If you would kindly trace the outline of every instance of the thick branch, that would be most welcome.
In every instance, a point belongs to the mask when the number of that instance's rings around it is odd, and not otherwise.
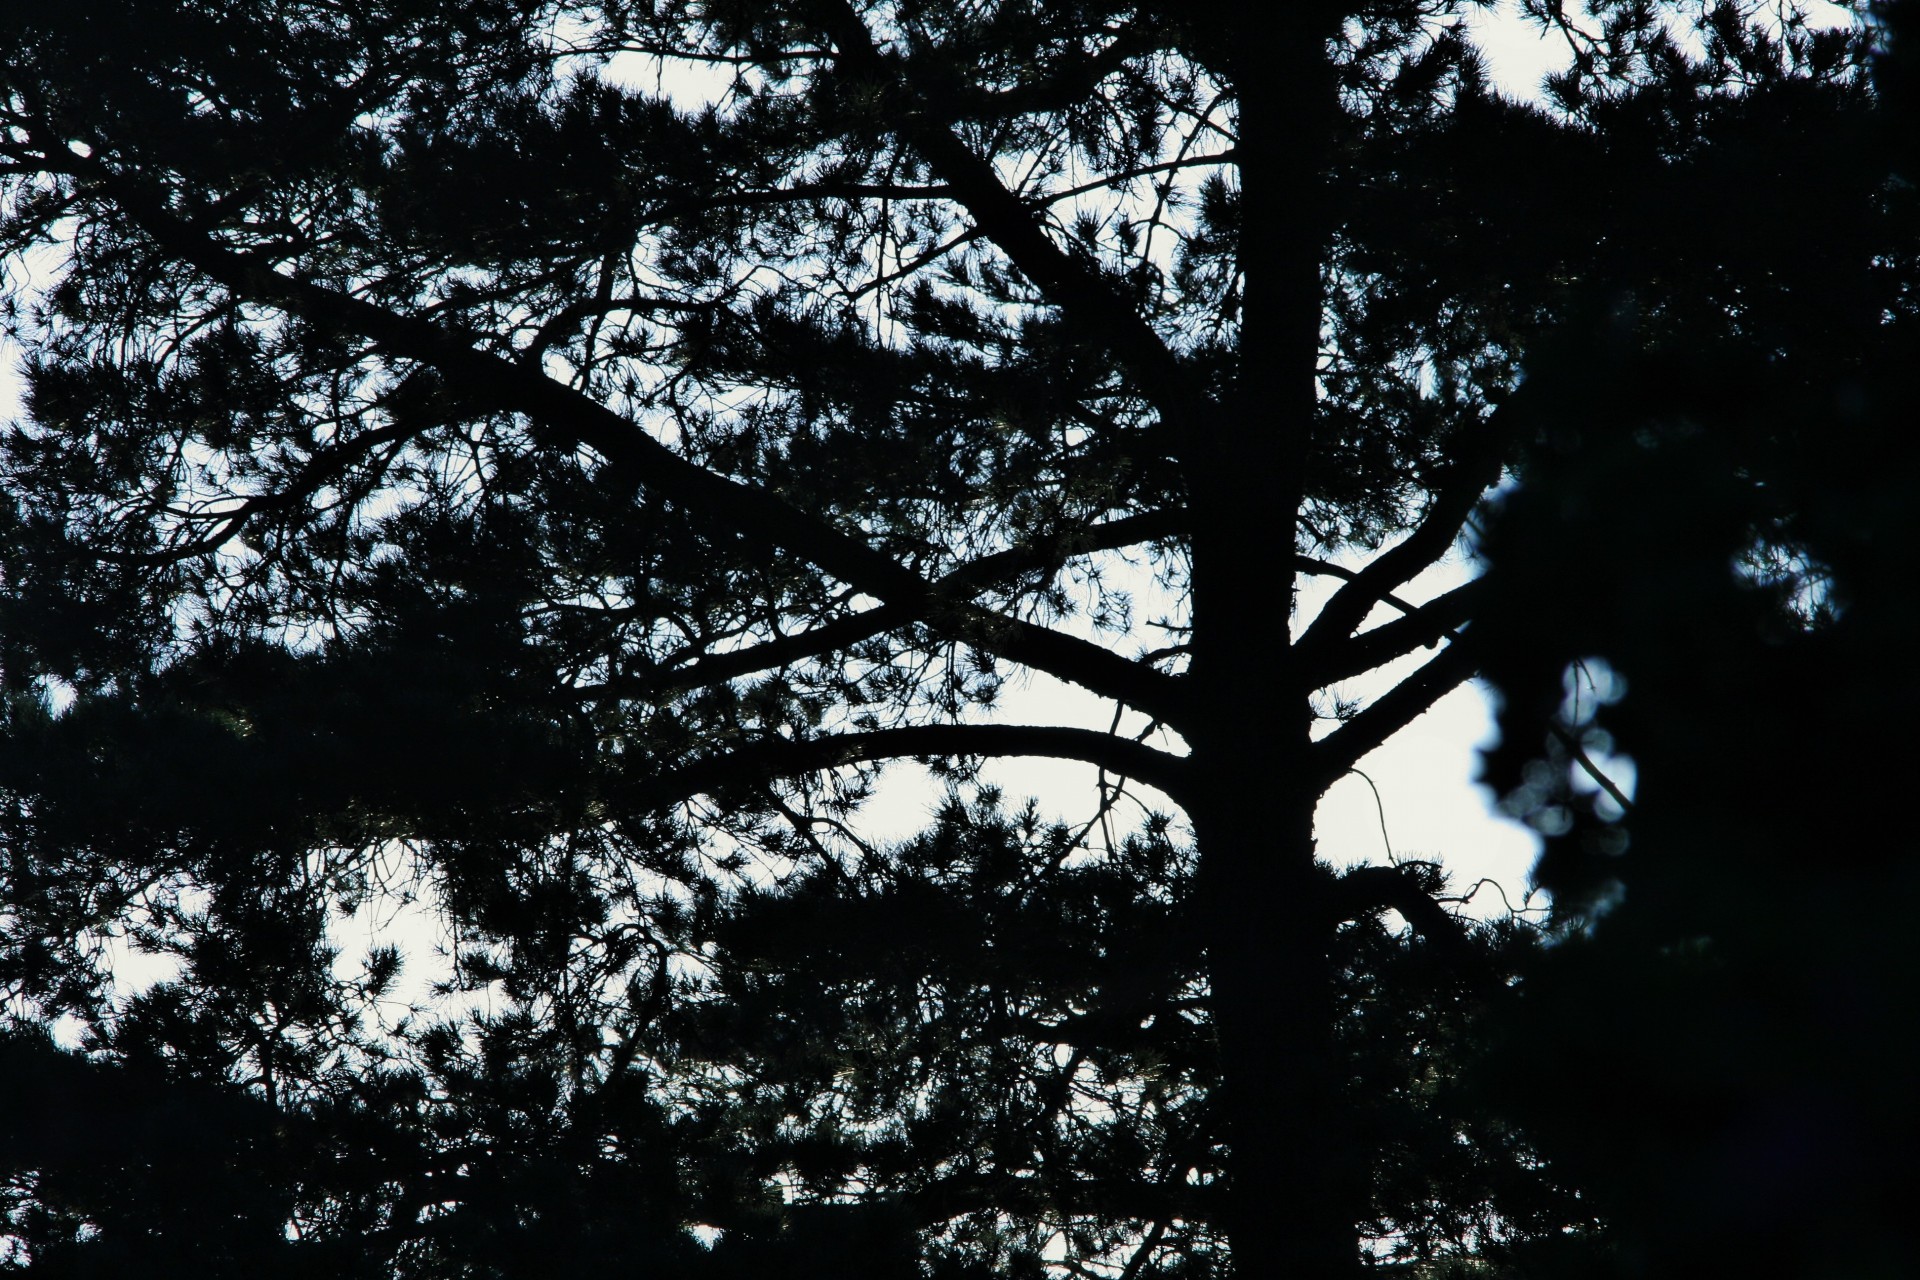
[[[1176,795],[1184,789],[1189,766],[1184,759],[1129,739],[1093,730],[1050,726],[942,724],[831,735],[798,741],[772,738],[742,745],[719,755],[636,781],[618,797],[635,806],[654,808],[674,804],[698,794],[877,760],[932,756],[1048,757],[1081,760]]]
[[[1472,946],[1466,926],[1437,902],[1406,869],[1396,866],[1365,866],[1349,869],[1338,878],[1332,906],[1343,922],[1382,907],[1397,911],[1420,935],[1437,948],[1459,957],[1472,954]]]
[[[1355,766],[1359,760],[1430,708],[1436,701],[1475,675],[1478,660],[1469,641],[1451,642],[1447,648],[1326,738],[1309,748],[1314,779],[1322,790]]]
[[[1303,659],[1299,675],[1304,689],[1315,689],[1362,673],[1445,639],[1460,639],[1459,627],[1466,623],[1486,594],[1485,579],[1476,579],[1417,607],[1389,594],[1385,602],[1403,610],[1405,616],[1321,648]]]
[[[1478,443],[1477,455],[1463,460],[1436,492],[1424,519],[1406,538],[1374,559],[1333,595],[1301,638],[1298,651],[1303,666],[1322,660],[1322,652],[1333,649],[1353,633],[1376,604],[1389,600],[1394,590],[1437,561],[1448,551],[1485,491],[1499,478],[1497,438],[1493,433]]]
[[[1337,578],[1350,584],[1360,576],[1360,571],[1309,556],[1297,554],[1294,559],[1294,568],[1296,573],[1312,576],[1325,576]],[[1387,592],[1380,597],[1380,601],[1396,608],[1405,613],[1410,613],[1418,607],[1391,592]]]

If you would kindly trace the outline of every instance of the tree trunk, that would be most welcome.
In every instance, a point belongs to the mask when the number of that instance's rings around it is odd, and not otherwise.
[[[1256,790],[1240,799],[1220,793],[1196,822],[1203,852],[1202,897],[1216,1019],[1222,1056],[1222,1103],[1230,1149],[1227,1228],[1238,1277],[1329,1279],[1351,1275],[1357,1268],[1355,1164],[1333,1042],[1333,1010],[1325,918],[1311,871],[1311,806]]]
[[[1200,908],[1222,1055],[1222,1106],[1230,1148],[1227,1222],[1236,1273],[1247,1280],[1336,1280],[1359,1272],[1357,1225],[1364,1207],[1364,1167],[1351,1135],[1334,1038],[1335,1004],[1329,954],[1333,922],[1314,863],[1313,820],[1319,793],[1309,762],[1313,709],[1291,670],[1292,557],[1317,404],[1325,212],[1322,184],[1337,104],[1323,30],[1303,14],[1276,55],[1273,37],[1240,32],[1247,63],[1235,70],[1240,93],[1242,324],[1237,402],[1217,435],[1198,444],[1188,466],[1195,492],[1193,681],[1200,714],[1190,740],[1202,779],[1190,810],[1200,850]],[[1265,584],[1247,566],[1271,567]]]

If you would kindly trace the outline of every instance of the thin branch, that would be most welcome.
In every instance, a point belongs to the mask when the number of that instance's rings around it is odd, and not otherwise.
[[[567,690],[569,698],[588,699],[604,696],[653,697],[699,688],[817,657],[922,620],[908,608],[889,604],[730,652],[707,655],[688,665],[615,678]],[[1056,566],[1075,555],[1133,545],[1177,531],[1183,520],[1178,512],[1150,512],[1117,519],[976,559],[958,567],[934,584],[937,591],[960,598],[1018,573]],[[1139,662],[1146,667],[1163,654],[1147,654]]]
[[[1184,532],[1188,523],[1185,511],[1164,509],[1130,515],[1076,529],[1066,529],[1040,540],[1019,545],[975,559],[954,569],[939,581],[943,589],[966,587],[980,589],[1023,573],[1057,567],[1075,556],[1158,541]]]
[[[1185,425],[1201,422],[1208,401],[1198,385],[1112,279],[1066,252],[1049,237],[1027,202],[1004,186],[987,160],[976,154],[946,125],[906,76],[900,60],[879,50],[860,15],[848,0],[823,0],[818,9],[845,65],[900,101],[898,128],[949,186],[980,228],[1022,273],[1058,307],[1070,323],[1101,342],[1128,367],[1165,420]]]
[[[901,606],[883,605],[811,628],[728,652],[708,654],[687,665],[612,677],[599,683],[573,686],[564,691],[569,699],[590,700],[601,697],[654,698],[706,687],[762,671],[777,669],[850,646],[913,623],[917,616]]]
[[[907,200],[953,199],[954,189],[943,185],[837,182],[796,184],[790,187],[742,191],[720,195],[669,199],[647,208],[643,221],[656,222],[728,208],[754,208],[821,199],[850,199],[869,198]]]
[[[1384,810],[1384,802],[1378,787],[1370,775],[1356,768],[1349,768],[1348,774],[1359,778],[1367,784],[1375,800],[1378,820],[1387,857],[1391,861],[1394,857],[1392,844],[1388,831]]]
[[[1478,660],[1469,641],[1453,643],[1341,727],[1310,747],[1310,757],[1315,763],[1315,776],[1322,790],[1355,766],[1358,761],[1476,673]]]
[[[1177,725],[1182,703],[1175,678],[1126,659],[1090,642],[966,603],[865,542],[753,485],[708,470],[674,452],[616,411],[546,374],[471,346],[465,336],[276,269],[270,261],[223,246],[169,212],[163,202],[102,166],[90,175],[168,252],[243,297],[265,302],[331,329],[361,334],[393,354],[437,368],[469,396],[520,412],[568,446],[584,445],[608,460],[614,481],[646,489],[738,537],[796,555],[867,594],[910,610],[942,635],[1120,700]]]
[[[1487,594],[1485,579],[1474,579],[1418,607],[1390,594],[1382,601],[1403,611],[1404,616],[1355,635],[1329,643],[1302,657],[1298,679],[1303,688],[1316,689],[1373,669],[1422,648],[1431,648],[1443,639],[1457,642],[1464,635],[1460,629]]]
[[[1136,1280],[1149,1260],[1153,1251],[1157,1248],[1166,1231],[1166,1222],[1155,1220],[1148,1233],[1131,1257],[1118,1280]]]
[[[694,51],[683,47],[651,42],[613,41],[570,43],[557,51],[557,57],[587,57],[629,54],[657,57],[665,61],[682,61],[720,66],[756,66],[779,61],[825,60],[833,56],[830,50],[801,49],[784,50],[774,54],[759,51],[737,54]]]
[[[1484,493],[1499,479],[1500,446],[1505,434],[1489,425],[1472,450],[1455,464],[1436,491],[1424,519],[1405,539],[1375,558],[1333,595],[1301,638],[1297,650],[1302,667],[1310,667],[1322,651],[1333,649],[1350,636],[1376,604],[1387,601],[1395,590],[1441,558],[1449,550]]]
[[[1196,157],[1182,157],[1103,177],[1044,195],[1026,202],[1030,208],[1036,209],[1150,175],[1190,168],[1239,163],[1239,155],[1233,147],[1223,151]]]
[[[94,559],[104,562],[149,565],[171,564],[216,553],[241,532],[246,524],[256,516],[286,508],[316,492],[334,478],[383,445],[399,444],[427,429],[430,424],[392,424],[361,433],[348,442],[315,455],[285,488],[244,499],[239,506],[229,511],[189,516],[193,519],[214,519],[220,522],[213,531],[189,543],[163,551],[140,553],[101,551],[91,553]]]
[[[1573,734],[1557,724],[1549,724],[1549,731],[1562,745],[1587,775],[1612,799],[1618,804],[1623,812],[1632,812],[1635,806],[1614,781],[1599,768]]]
[[[770,738],[744,744],[712,757],[638,779],[613,794],[629,805],[651,809],[676,804],[690,797],[775,778],[796,776],[877,760],[942,756],[1043,757],[1085,761],[1146,782],[1174,795],[1183,790],[1189,765],[1181,758],[1129,739],[1092,730],[1052,726],[941,724],[839,734],[801,740]]]
[[[1301,554],[1294,557],[1294,571],[1312,576],[1330,576],[1351,584],[1359,578],[1360,571]],[[1379,596],[1379,601],[1400,609],[1404,613],[1412,613],[1417,607],[1390,591]],[[1309,530],[1324,541],[1324,536],[1309,526]]]

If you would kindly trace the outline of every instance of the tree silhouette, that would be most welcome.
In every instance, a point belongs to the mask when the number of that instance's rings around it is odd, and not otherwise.
[[[1807,185],[1754,150],[1848,157],[1866,115],[1865,42],[1751,5],[1532,6],[1575,59],[1538,108],[1495,95],[1454,2],[1405,0],[1264,14],[1247,5],[734,3],[81,1],[3,22],[5,248],[61,262],[11,313],[28,351],[28,418],[4,439],[5,985],[18,1026],[5,1060],[37,1115],[101,1114],[116,1140],[77,1156],[38,1120],[6,1131],[10,1239],[30,1266],[503,1276],[621,1265],[688,1273],[1342,1275],[1379,1264],[1492,1267],[1595,1223],[1515,1129],[1460,1096],[1481,1012],[1530,940],[1458,920],[1429,865],[1330,869],[1313,847],[1315,802],[1366,754],[1503,653],[1483,582],[1408,604],[1406,585],[1448,554],[1510,462],[1535,469],[1551,369],[1494,409],[1598,298],[1632,298],[1678,339],[1725,342],[1754,304],[1819,330],[1827,257],[1780,241]],[[412,895],[429,901],[449,934],[448,1001],[407,1009],[392,946],[341,955],[342,919]],[[1084,830],[1001,809],[976,770],[992,757],[1063,757],[1099,767],[1100,810]],[[896,846],[864,840],[854,818],[890,760],[926,761],[953,792],[930,831]],[[1023,672],[1056,678],[1114,704],[1111,731],[985,715]],[[172,960],[172,975],[136,992],[115,987],[114,956],[131,946]],[[1296,581],[1340,580],[1312,619],[1294,617]],[[1356,700],[1346,682],[1406,659],[1379,694]],[[1176,812],[1122,821],[1144,785]],[[33,1037],[64,1017],[85,1058]],[[1690,213],[1736,224],[1702,247]],[[1873,189],[1832,188],[1845,222]]]

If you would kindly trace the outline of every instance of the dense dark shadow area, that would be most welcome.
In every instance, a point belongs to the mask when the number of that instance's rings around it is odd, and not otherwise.
[[[1097,0],[79,0],[0,12],[0,252],[26,404],[0,435],[0,1269],[44,1275],[506,1280],[582,1276],[1146,1280],[1904,1275],[1896,1168],[1916,1141],[1909,957],[1896,916],[1920,886],[1897,816],[1920,700],[1912,376],[1920,364],[1920,122],[1913,4],[1862,8],[1852,29],[1820,29],[1794,4],[1684,0],[1522,6],[1569,60],[1528,104],[1493,89],[1461,0],[1293,4]],[[1441,860],[1338,867],[1313,836],[1320,796],[1449,693],[1483,678],[1502,698],[1486,779],[1542,838],[1550,910],[1481,920]],[[985,761],[1069,760],[1090,779],[1083,805],[1060,814],[987,784]],[[923,830],[877,839],[869,802],[910,764],[934,781]],[[1031,677],[1074,687],[1099,721],[1016,722]],[[1422,588],[1467,543],[1488,569],[1451,589]],[[1338,583],[1312,618],[1295,607],[1308,579]]]
[[[1562,935],[1526,969],[1484,1084],[1610,1224],[1603,1247],[1541,1253],[1527,1275],[1681,1276],[1701,1273],[1898,1276],[1912,1265],[1883,1229],[1906,1211],[1899,1170],[1920,1131],[1912,1079],[1920,1035],[1904,1012],[1916,968],[1896,918],[1920,882],[1898,809],[1909,780],[1920,679],[1909,657],[1920,634],[1911,372],[1920,362],[1913,323],[1888,323],[1911,299],[1920,118],[1910,84],[1917,31],[1911,5],[1885,8],[1876,118],[1782,198],[1811,237],[1864,230],[1822,219],[1830,194],[1845,183],[1884,182],[1886,220],[1852,249],[1853,272],[1822,272],[1746,298],[1733,336],[1673,305],[1624,292],[1535,363],[1514,407],[1538,425],[1520,485],[1491,524],[1488,673],[1505,694],[1504,744],[1488,761],[1516,811],[1555,814],[1538,877],[1555,895]],[[1578,745],[1632,755],[1641,785],[1626,816],[1568,766]]]

